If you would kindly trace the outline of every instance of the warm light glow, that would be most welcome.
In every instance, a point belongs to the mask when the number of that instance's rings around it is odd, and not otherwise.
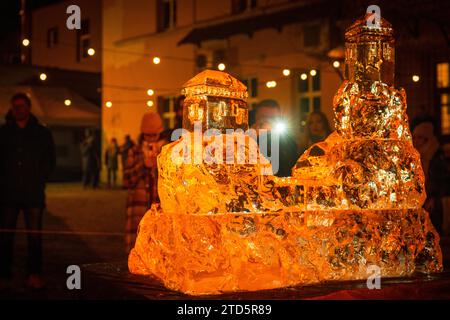
[[[147,106],[150,107],[152,107],[154,104],[154,102],[150,100],[147,101]]]
[[[274,127],[274,131],[279,134],[280,134],[286,131],[287,127],[285,123],[282,121],[278,121],[280,122],[275,123]]]
[[[288,76],[292,73],[291,72],[289,69],[284,69],[283,71],[283,75],[287,77]]]
[[[95,54],[95,50],[93,48],[89,48],[87,51],[87,52],[89,56],[93,56]]]
[[[307,78],[307,74],[306,73],[302,73],[300,77],[302,80],[306,80]]]
[[[47,79],[47,75],[45,73],[41,73],[39,77],[41,79],[39,80],[45,81]]]
[[[105,104],[107,108],[111,108],[112,106],[112,102],[111,101],[107,101]]]
[[[417,75],[413,75],[412,78],[413,81],[416,82],[420,81],[420,77]]]
[[[71,101],[70,99],[66,99],[64,102],[64,103],[66,106],[70,106],[72,102]]]
[[[22,44],[22,45],[26,47],[30,45],[30,40],[28,39],[23,39]]]
[[[149,96],[153,96],[154,94],[154,90],[150,89],[148,90],[147,91],[147,95]]]
[[[266,84],[267,88],[275,88],[277,86],[277,82],[275,81],[268,81]]]
[[[158,182],[149,186],[157,189],[161,204],[152,206],[141,220],[132,222],[137,230],[135,244],[128,257],[128,271],[141,277],[145,276],[149,281],[158,280],[168,289],[200,297],[246,291],[258,296],[260,290],[316,285],[367,279],[368,274],[374,281],[365,283],[369,289],[380,288],[380,276],[388,278],[427,276],[444,270],[438,232],[433,226],[429,214],[422,206],[426,198],[425,181],[420,155],[411,143],[405,94],[390,83],[394,76],[393,60],[385,61],[385,56],[394,57],[394,31],[387,21],[381,19],[379,28],[367,28],[367,16],[362,16],[345,33],[345,59],[352,60],[350,75],[334,96],[332,107],[335,131],[303,153],[285,178],[275,177],[285,153],[293,152],[296,145],[283,147],[281,139],[302,121],[306,122],[305,115],[287,120],[276,116],[277,110],[258,120],[253,137],[261,133],[258,142],[241,129],[248,125],[248,112],[245,100],[246,86],[230,75],[207,69],[186,82],[182,91],[186,97],[183,103],[185,133],[182,138],[168,144],[159,151],[146,153],[146,164],[158,172]],[[273,89],[283,68],[276,68],[263,85]],[[307,67],[307,82],[317,82],[323,71]],[[309,95],[300,101],[301,107],[320,104],[319,97]],[[381,77],[374,77],[371,71],[374,60]],[[272,132],[272,138],[263,137],[268,126]],[[236,97],[244,97],[240,103],[235,102]],[[267,96],[276,97],[269,89]],[[224,134],[210,133],[212,129]],[[327,62],[329,68],[334,60]]]
[[[160,64],[161,60],[159,57],[154,57],[153,59],[153,63],[156,65]]]
[[[336,61],[333,62],[333,67],[335,68],[339,68],[340,66],[340,62],[336,60]]]
[[[226,65],[224,63],[220,63],[218,66],[218,70],[223,71],[226,69]]]

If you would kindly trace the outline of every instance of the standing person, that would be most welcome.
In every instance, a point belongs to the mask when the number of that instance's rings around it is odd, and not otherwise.
[[[112,138],[111,142],[109,146],[105,152],[105,166],[106,164],[108,175],[107,173],[108,183],[108,188],[114,188],[116,185],[117,172],[118,168],[118,163],[119,149],[116,138]]]
[[[310,113],[307,119],[305,136],[301,143],[301,153],[305,152],[307,149],[316,143],[323,141],[330,135],[331,131],[330,125],[327,118],[325,114],[319,111],[315,111]]]
[[[43,213],[45,206],[45,184],[56,164],[54,145],[52,134],[48,128],[39,123],[38,119],[31,113],[31,101],[25,93],[16,93],[11,100],[12,107],[6,116],[6,122],[0,129],[0,200],[2,211],[0,218],[0,225],[2,229],[15,230],[19,213],[23,212],[27,231],[37,232],[28,234],[27,285],[34,289],[42,289],[45,285],[42,275],[42,239],[41,234]],[[12,278],[12,270],[14,239],[14,232],[9,232],[0,234],[0,276],[5,284]]]
[[[268,130],[268,148],[267,152],[269,153],[271,158],[277,157],[279,166],[278,171],[274,172],[275,175],[281,177],[286,177],[291,175],[291,171],[295,164],[298,158],[298,147],[295,141],[288,131],[278,132],[273,130],[277,124],[283,124],[281,117],[281,109],[278,103],[274,100],[268,99],[269,100],[264,100],[257,105],[255,111],[255,124],[253,125],[253,129],[257,130],[259,135],[262,129]],[[279,141],[279,148],[277,155],[274,150],[270,150],[272,144],[271,139],[276,134]],[[259,137],[257,143],[261,142]],[[269,157],[265,153],[264,156]]]
[[[158,113],[152,112],[144,114],[141,124],[141,133],[137,144],[129,152],[126,165],[124,179],[124,184],[128,189],[126,225],[126,249],[128,253],[133,248],[139,223],[146,211],[150,208],[153,203],[159,202],[157,190],[157,179],[158,175],[157,168],[157,157],[166,141],[160,137],[163,130],[163,126],[161,118]]]
[[[422,165],[425,176],[425,186],[427,198],[424,204],[424,208],[429,212],[431,221],[439,234],[442,235],[443,227],[443,208],[442,197],[450,195],[450,179],[444,153],[439,143],[437,129],[433,119],[429,117],[422,117],[412,121],[411,127],[414,146],[419,151]]]
[[[122,180],[124,180],[124,175],[127,162],[127,159],[129,151],[135,144],[131,138],[130,135],[126,135],[124,144],[120,147],[120,151],[122,166],[122,173],[123,175]]]
[[[82,161],[82,169],[83,175],[82,179],[84,188],[87,188],[90,184],[94,189],[98,187],[98,178],[100,167],[100,161],[97,153],[95,139],[93,134],[90,129],[85,129],[85,138],[82,142],[80,147],[81,151]]]

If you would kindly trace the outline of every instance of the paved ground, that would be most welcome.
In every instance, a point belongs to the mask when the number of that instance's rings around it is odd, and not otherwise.
[[[123,265],[127,258],[124,249],[123,236],[125,213],[126,190],[85,190],[78,184],[50,184],[47,190],[48,206],[44,221],[44,228],[49,234],[44,234],[44,266],[48,284],[47,289],[41,292],[31,292],[25,289],[24,280],[26,253],[26,236],[19,233],[16,237],[15,259],[14,270],[15,274],[13,291],[5,293],[0,293],[0,299],[74,299],[78,298],[78,293],[67,289],[66,284],[67,275],[66,270],[69,265],[79,265],[103,262],[121,262]],[[450,260],[450,238],[445,238],[441,244],[448,267]],[[19,227],[23,226],[22,216],[19,221]],[[107,291],[103,297],[108,298]]]
[[[0,294],[0,298],[25,299],[29,298],[38,299],[60,298],[69,299],[74,297],[74,292],[67,289],[66,284],[67,275],[66,270],[69,265],[82,265],[88,263],[119,261],[126,260],[123,238],[122,234],[124,230],[126,191],[122,190],[85,190],[78,184],[50,184],[47,189],[47,211],[44,218],[44,228],[49,234],[44,234],[44,269],[48,283],[47,290],[40,292],[30,292],[24,288],[24,280],[26,253],[26,236],[19,233],[16,237],[15,258],[14,271],[15,275],[13,284],[15,289],[11,292]],[[23,228],[23,220],[20,216],[19,226]],[[55,231],[60,233],[51,233]]]

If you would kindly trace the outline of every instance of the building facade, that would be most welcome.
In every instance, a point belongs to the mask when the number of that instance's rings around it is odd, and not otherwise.
[[[105,141],[115,137],[121,141],[126,134],[138,135],[140,118],[144,112],[154,109],[161,113],[166,129],[175,126],[176,101],[183,83],[204,69],[218,69],[220,64],[225,65],[225,71],[245,82],[249,91],[249,108],[265,99],[274,99],[279,103],[291,130],[296,136],[300,137],[307,115],[314,110],[323,111],[332,123],[332,98],[341,81],[340,69],[332,66],[333,60],[327,55],[333,47],[330,35],[331,29],[328,13],[311,16],[304,15],[292,21],[292,10],[321,13],[316,6],[306,5],[302,2],[284,0],[266,1],[150,0],[126,1],[104,0],[103,5],[103,83],[102,124]],[[154,57],[161,59],[159,64],[153,64]],[[216,28],[229,29],[218,33]],[[268,82],[277,84],[269,88]],[[152,90],[153,95],[148,96],[148,90]],[[270,17],[278,20],[275,24]],[[305,79],[300,78],[302,74],[306,75]],[[283,17],[287,17],[288,21],[283,21]],[[268,23],[260,23],[265,19]],[[220,37],[213,36],[220,33]]]
[[[34,65],[64,69],[97,73],[101,73],[101,50],[102,22],[101,1],[79,0],[73,1],[64,1],[34,10],[31,14],[31,31],[30,40],[31,44],[27,49],[31,57],[30,62]],[[77,5],[80,9],[81,29],[69,30],[66,24],[67,20],[70,16],[67,12],[67,8],[72,5]],[[89,55],[89,49],[94,49],[93,55]]]
[[[183,83],[204,69],[218,69],[221,63],[224,70],[247,84],[249,95],[249,108],[264,99],[274,99],[279,103],[291,132],[300,140],[304,131],[305,122],[309,113],[316,110],[324,112],[333,128],[332,99],[342,81],[343,53],[343,35],[347,27],[358,17],[362,16],[371,2],[363,0],[316,0],[304,1],[282,0],[228,0],[220,1],[198,0],[103,0],[102,115],[103,142],[115,137],[121,142],[126,134],[137,137],[142,114],[149,110],[159,111],[167,129],[176,124],[176,101]],[[408,95],[408,112],[411,119],[423,113],[431,114],[438,120],[443,142],[450,142],[449,89],[449,59],[448,24],[444,13],[449,11],[449,3],[441,0],[421,1],[381,1],[375,1],[382,9],[382,15],[394,25],[397,43],[396,86],[405,88]]]
[[[19,89],[30,96],[34,104],[33,109],[36,113],[41,105],[47,112],[43,114],[37,114],[38,118],[47,125],[52,131],[55,142],[57,162],[52,179],[60,181],[71,181],[80,180],[82,168],[80,147],[80,143],[84,138],[86,129],[96,132],[100,137],[100,127],[101,67],[102,5],[101,1],[76,0],[72,1],[60,1],[29,11],[28,7],[23,4],[24,18],[20,40],[27,39],[30,43],[21,46],[21,65],[8,65],[0,66],[3,75],[0,81],[1,90],[4,100],[9,102],[7,98],[13,93],[10,88]],[[66,11],[70,5],[77,5],[80,9],[81,29],[69,30],[66,23],[71,14]],[[0,110],[0,115],[9,109]]]

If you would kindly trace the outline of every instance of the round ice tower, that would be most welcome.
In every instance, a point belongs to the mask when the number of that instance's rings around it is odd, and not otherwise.
[[[381,18],[377,27],[373,27],[368,22],[369,14],[354,23],[345,33],[345,80],[334,97],[334,106],[336,130],[344,139],[355,139],[362,138],[411,140],[406,113],[406,100],[405,91],[394,89],[394,78],[395,54],[393,30],[389,22]]]

